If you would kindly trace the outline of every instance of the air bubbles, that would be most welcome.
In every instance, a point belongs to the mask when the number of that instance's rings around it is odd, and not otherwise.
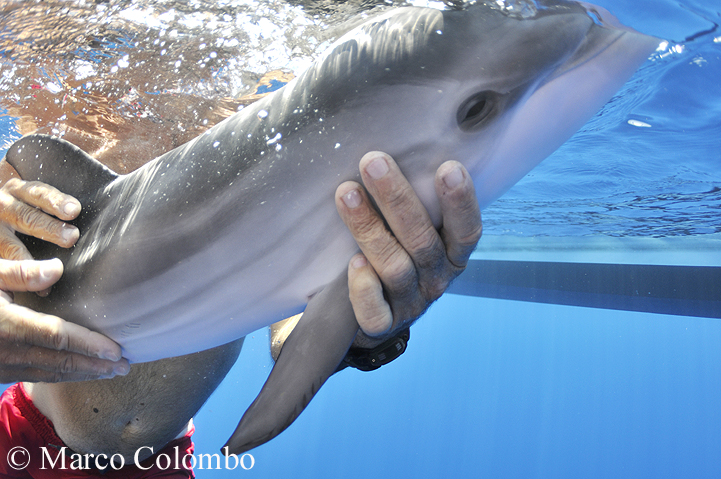
[[[257,116],[260,120],[263,120],[268,117],[269,114],[267,110],[262,109],[258,111]]]
[[[663,59],[671,56],[683,54],[685,50],[685,46],[680,44],[676,44],[672,45],[666,41],[662,41],[656,49],[657,59]]]
[[[275,144],[275,151],[279,151],[282,149],[282,145],[278,142],[282,139],[282,135],[281,133],[277,133],[273,138],[267,140],[267,145],[270,146],[274,144]]]

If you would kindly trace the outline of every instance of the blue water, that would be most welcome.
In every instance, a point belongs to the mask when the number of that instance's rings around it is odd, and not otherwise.
[[[365,478],[369,477],[578,478],[720,478],[721,469],[721,324],[718,320],[445,295],[414,328],[407,353],[394,363],[374,373],[346,371],[333,377],[298,420],[278,438],[252,451],[256,463],[251,471],[195,470],[199,477]],[[524,260],[579,260],[556,248],[551,254],[545,245],[558,239],[580,245],[574,254],[593,262],[674,264],[721,266],[721,177],[721,7],[720,1],[608,0],[596,2],[616,14],[623,23],[669,42],[583,130],[484,212],[485,234],[490,245],[538,238],[550,240],[519,247]],[[196,417],[196,454],[216,454],[261,386],[270,369],[267,333],[260,331],[248,338],[236,367]],[[624,247],[585,249],[588,241],[606,238],[645,241],[655,237],[670,241],[662,248]],[[16,136],[6,118],[2,120],[3,140]],[[482,245],[477,257],[494,257],[495,251]],[[650,126],[632,126],[630,119]]]
[[[620,20],[643,32],[669,40],[669,49],[650,60],[610,103],[574,137],[486,211],[486,232],[524,236],[608,235],[613,236],[670,236],[703,235],[721,232],[721,192],[719,188],[721,139],[721,33],[713,22],[719,23],[719,2],[668,2],[656,0],[641,2],[596,2],[618,15]],[[632,127],[627,120],[641,121],[651,127]],[[691,41],[684,39],[709,30],[714,30]],[[673,52],[673,46],[682,48],[680,53]]]
[[[333,378],[293,426],[274,441],[253,451],[256,477],[477,477],[714,478],[721,474],[721,428],[719,367],[721,327],[718,321],[638,313],[624,313],[497,300],[471,299],[450,295],[442,299],[414,329],[410,349],[397,364],[372,374],[349,372]],[[245,388],[260,385],[266,370],[265,342],[253,340],[224,384],[196,418],[198,447],[211,451],[235,428],[234,416],[224,419],[231,404],[247,404],[253,394]]]

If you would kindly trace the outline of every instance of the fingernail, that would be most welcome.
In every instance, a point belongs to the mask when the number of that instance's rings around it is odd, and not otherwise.
[[[358,269],[363,267],[367,265],[367,260],[364,255],[360,255],[356,257],[351,261],[351,264],[354,269]]]
[[[38,272],[40,281],[43,282],[47,281],[52,275],[55,268],[45,263],[41,263],[38,268]]]
[[[373,159],[366,167],[366,171],[369,176],[373,179],[379,179],[383,177],[389,170],[389,166],[384,158],[379,156]]]
[[[130,369],[130,365],[125,363],[114,367],[113,372],[115,375],[124,376],[128,374]]]
[[[74,217],[80,212],[80,206],[73,202],[67,201],[63,206],[63,210],[66,215]]]
[[[342,196],[342,199],[344,203],[349,209],[353,209],[357,207],[361,204],[361,196],[358,190],[354,189]]]
[[[38,270],[41,281],[46,281],[54,277],[58,274],[58,269],[62,270],[62,261],[56,258],[51,259],[38,262]]]
[[[446,186],[450,189],[454,189],[460,185],[463,181],[464,177],[460,167],[456,166],[442,178]]]
[[[98,358],[105,359],[115,362],[119,361],[122,358],[119,354],[114,351],[110,350],[104,350],[106,351],[102,351],[98,354]]]
[[[79,236],[78,229],[73,226],[67,224],[63,224],[61,234],[64,240],[68,242],[75,242]]]

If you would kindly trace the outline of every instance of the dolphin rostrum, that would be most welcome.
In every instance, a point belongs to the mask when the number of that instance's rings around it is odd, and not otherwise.
[[[464,164],[474,179],[482,208],[497,198],[574,133],[606,103],[656,47],[659,41],[621,26],[603,9],[574,2],[540,0],[479,3],[457,10],[404,7],[373,18],[343,36],[305,72],[282,89],[225,120],[191,142],[165,154],[128,175],[117,175],[68,143],[51,137],[28,136],[15,143],[5,156],[25,180],[41,180],[77,197],[85,207],[77,223],[83,235],[71,251],[37,243],[33,252],[39,257],[61,257],[66,273],[48,298],[25,295],[24,304],[102,332],[122,345],[125,356],[134,363],[185,354],[223,344],[283,318],[320,303],[335,314],[320,315],[317,325],[301,321],[289,338],[263,392],[249,410],[230,442],[228,452],[242,452],[275,436],[291,423],[343,358],[358,328],[348,304],[344,267],[358,248],[334,209],[334,190],[344,180],[359,180],[357,161],[366,151],[383,150],[395,158],[438,227],[442,223],[432,181],[439,164],[452,158]]]

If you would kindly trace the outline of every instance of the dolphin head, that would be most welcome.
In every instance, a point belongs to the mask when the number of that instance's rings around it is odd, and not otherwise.
[[[370,148],[382,150],[397,158],[404,173],[408,176],[437,225],[441,222],[431,178],[441,163],[452,158],[463,163],[475,179],[481,207],[487,206],[562,144],[610,99],[658,45],[658,40],[621,26],[605,9],[575,2],[537,1],[491,2],[468,5],[463,9],[445,11],[416,8],[397,9],[373,19],[339,39],[299,80],[307,94],[303,101],[313,105],[322,117],[344,116],[363,137],[372,141],[353,154],[361,155]]]

